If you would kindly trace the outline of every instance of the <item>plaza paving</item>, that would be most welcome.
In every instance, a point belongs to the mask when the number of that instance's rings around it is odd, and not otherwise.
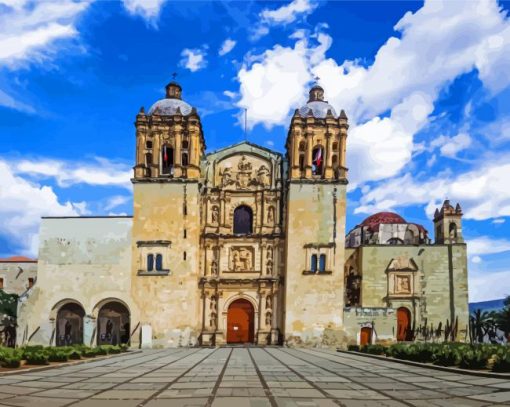
[[[110,406],[114,407],[207,406],[259,407],[270,406],[365,406],[369,407],[426,406],[510,406],[510,381],[439,371],[324,350],[250,347],[209,349],[205,348],[149,350],[81,364],[0,377],[0,406],[33,406],[38,407],[55,406]]]

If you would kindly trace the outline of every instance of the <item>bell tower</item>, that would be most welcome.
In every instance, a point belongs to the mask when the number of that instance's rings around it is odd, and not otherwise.
[[[289,167],[287,185],[286,226],[285,341],[311,345],[320,345],[327,338],[340,338],[342,329],[342,314],[344,299],[344,262],[347,170],[345,162],[348,119],[343,109],[338,116],[334,108],[324,100],[324,89],[316,84],[310,89],[308,103],[296,110],[291,122],[286,142],[287,156]]]
[[[458,202],[454,209],[447,198],[440,209],[436,209],[434,217],[435,241],[436,244],[464,243],[462,232],[462,210]]]
[[[135,125],[136,129],[136,164],[134,168],[135,179],[156,179],[161,178],[192,179],[198,179],[200,172],[199,163],[205,149],[205,143],[200,119],[195,108],[182,100],[182,87],[173,80],[166,87],[166,97],[158,101],[152,106],[146,115],[143,106],[136,117]]]
[[[200,161],[205,149],[205,145],[200,118],[195,108],[182,99],[182,87],[173,80],[166,87],[165,97],[154,103],[147,113],[142,108],[136,117],[136,163],[134,167],[133,190],[134,208],[133,212],[131,290],[133,299],[140,310],[141,346],[167,346],[192,345],[196,343],[200,330],[198,319],[190,319],[190,315],[198,315],[200,311],[200,297],[196,286],[199,276],[200,218],[199,193]]]

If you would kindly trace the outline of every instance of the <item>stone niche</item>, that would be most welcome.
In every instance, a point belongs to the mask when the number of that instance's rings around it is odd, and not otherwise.
[[[247,190],[272,187],[272,166],[271,162],[254,155],[242,153],[230,156],[217,163],[215,173],[215,186],[222,188],[237,190]]]

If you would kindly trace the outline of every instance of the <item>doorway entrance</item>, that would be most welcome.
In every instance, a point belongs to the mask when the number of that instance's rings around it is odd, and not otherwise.
[[[372,340],[372,328],[370,327],[362,327],[360,333],[360,346],[371,344]]]
[[[128,309],[122,303],[115,301],[111,301],[102,306],[99,312],[97,322],[97,345],[109,345],[128,344],[130,337],[130,315]]]
[[[411,341],[411,314],[408,309],[404,307],[397,308],[397,341]]]
[[[227,320],[227,343],[253,343],[254,335],[254,309],[251,303],[244,299],[240,299],[233,302],[228,309]]]

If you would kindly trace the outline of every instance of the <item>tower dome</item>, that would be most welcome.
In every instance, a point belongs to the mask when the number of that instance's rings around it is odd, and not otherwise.
[[[316,83],[309,91],[309,98],[307,103],[303,106],[298,109],[300,117],[308,117],[311,113],[312,117],[324,119],[328,114],[328,110],[336,118],[338,117],[335,110],[333,106],[326,101],[324,101],[324,89]]]
[[[182,88],[176,81],[172,81],[165,87],[166,91],[166,97],[154,103],[149,110],[148,114],[150,115],[154,114],[166,116],[179,115],[187,116],[193,111],[193,107],[186,102],[182,100]]]

